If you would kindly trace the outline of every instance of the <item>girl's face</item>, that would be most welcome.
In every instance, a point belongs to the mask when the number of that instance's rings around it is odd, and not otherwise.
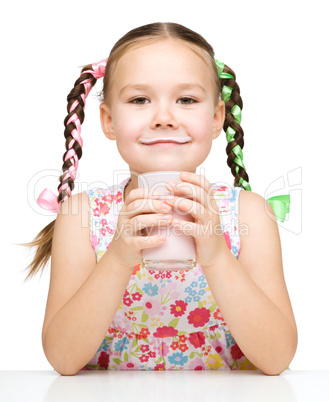
[[[212,142],[221,132],[225,116],[225,105],[223,101],[214,104],[215,90],[213,85],[209,68],[204,61],[189,48],[173,40],[162,40],[155,43],[130,50],[120,58],[114,70],[113,83],[107,96],[108,101],[100,106],[102,127],[105,135],[110,139],[117,141],[119,153],[128,164],[132,173],[131,180],[137,185],[137,175],[145,172],[163,170],[171,170],[195,172],[197,167],[205,160],[211,149]],[[174,137],[185,137],[190,135],[191,139],[188,144],[172,145],[166,147],[142,144],[140,140],[145,138]]]

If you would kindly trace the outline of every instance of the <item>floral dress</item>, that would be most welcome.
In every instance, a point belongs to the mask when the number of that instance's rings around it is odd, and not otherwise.
[[[241,370],[258,369],[244,355],[232,335],[211,293],[201,266],[197,264],[193,269],[177,271],[163,271],[147,270],[139,264],[135,267],[119,307],[102,343],[96,353],[82,370],[195,370],[222,369]],[[96,188],[86,190],[90,203],[90,239],[98,261],[106,251],[114,235],[120,210],[124,203],[123,199],[124,189],[131,179],[127,178],[119,184],[106,189]],[[240,241],[238,229],[239,194],[243,188],[237,187],[231,188],[211,183],[213,193],[218,205],[224,237],[227,245],[237,259],[240,251]]]

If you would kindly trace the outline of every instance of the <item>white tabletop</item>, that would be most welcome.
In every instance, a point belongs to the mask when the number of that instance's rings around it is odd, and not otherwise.
[[[144,401],[159,402],[163,401],[196,402],[224,402],[229,401],[258,402],[302,402],[306,401],[329,402],[329,371],[297,371],[287,370],[278,376],[267,376],[258,370],[252,371],[207,370],[203,371],[82,371],[74,376],[61,376],[55,371],[0,371],[0,402],[40,402],[83,402],[106,401],[135,402]]]

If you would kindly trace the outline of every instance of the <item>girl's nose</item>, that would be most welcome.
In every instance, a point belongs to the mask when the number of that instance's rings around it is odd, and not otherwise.
[[[178,124],[173,112],[169,107],[168,105],[157,105],[156,108],[153,119],[152,123],[152,127],[156,128],[163,127],[170,127],[174,129],[178,127]]]

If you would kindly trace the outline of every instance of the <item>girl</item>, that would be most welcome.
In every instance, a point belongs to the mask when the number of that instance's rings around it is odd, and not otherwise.
[[[55,370],[64,375],[74,375],[80,370],[100,369],[117,370],[159,370],[258,369],[268,375],[277,375],[287,368],[297,349],[297,329],[284,278],[278,228],[274,216],[283,222],[289,209],[289,196],[274,197],[267,202],[258,194],[252,192],[242,159],[243,131],[240,125],[242,102],[233,70],[214,59],[214,50],[202,36],[181,25],[173,23],[153,23],[131,30],[114,45],[108,59],[84,67],[68,98],[68,114],[64,122],[66,143],[58,197],[46,188],[38,198],[39,205],[58,214],[56,219],[43,229],[29,245],[38,247],[27,278],[47,263],[51,254],[51,277],[42,335],[43,346],[46,357]],[[121,155],[130,168],[131,177],[107,189],[95,188],[71,196],[79,160],[82,154],[81,125],[84,119],[85,100],[90,90],[100,77],[104,77],[100,117],[103,132],[108,139],[115,140]],[[195,269],[180,271],[147,271],[141,265],[142,249],[159,246],[167,240],[158,236],[141,237],[137,228],[159,225],[184,227],[184,222],[173,222],[170,213],[168,221],[162,218],[173,208],[191,213],[194,221],[186,232],[195,238],[198,265]],[[198,166],[205,160],[211,149],[212,141],[220,135],[222,128],[226,131],[228,164],[235,179],[233,188],[209,183],[206,177],[195,173]],[[162,203],[154,193],[138,187],[138,175],[148,171],[168,170],[181,171],[182,186],[167,185],[175,197]],[[190,136],[188,143],[163,146],[146,145],[142,142],[146,139]]]

